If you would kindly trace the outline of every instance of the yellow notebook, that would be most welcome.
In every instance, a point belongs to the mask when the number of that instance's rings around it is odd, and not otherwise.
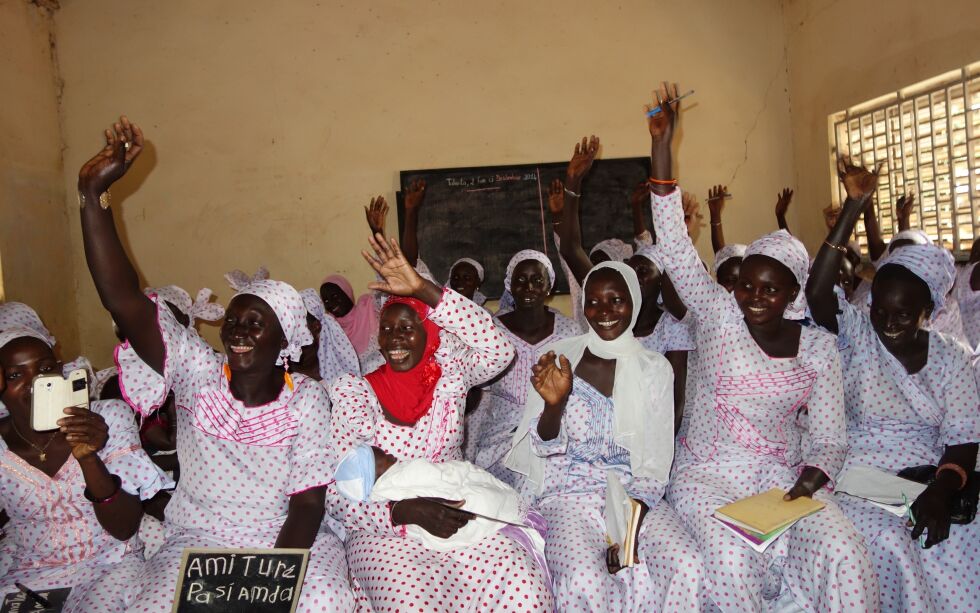
[[[719,508],[715,512],[715,516],[742,528],[763,535],[767,535],[774,531],[791,524],[822,509],[825,505],[821,502],[808,497],[801,497],[789,502],[782,500],[787,491],[778,488],[774,488],[769,491],[745,498]]]

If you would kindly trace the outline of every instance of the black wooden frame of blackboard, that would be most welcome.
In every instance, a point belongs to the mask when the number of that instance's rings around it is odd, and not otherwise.
[[[310,555],[310,549],[290,548],[267,549],[251,548],[194,548],[188,547],[183,550],[179,569],[178,580],[174,594],[174,599],[172,607],[172,613],[178,613],[181,603],[180,596],[185,580],[186,568],[190,555],[197,554],[217,555],[228,554],[244,555],[249,554],[280,554],[301,555],[303,559],[299,573],[298,591],[295,595],[289,613],[295,613],[306,577]]]
[[[558,162],[412,170],[400,171],[400,191],[396,192],[399,238],[404,232],[404,207],[402,192],[416,177],[425,179],[429,187],[427,197],[433,192],[433,180],[442,180],[452,175],[473,174],[486,175],[495,174],[540,172],[539,225],[534,226],[534,239],[529,230],[527,242],[521,246],[513,245],[504,253],[443,253],[438,242],[425,239],[425,217],[432,212],[431,201],[422,206],[419,223],[419,253],[439,282],[447,281],[449,265],[461,257],[474,257],[485,267],[487,277],[481,291],[492,299],[497,299],[502,291],[502,282],[507,260],[520,248],[538,249],[548,254],[557,274],[554,294],[568,293],[568,286],[561,269],[551,234],[550,214],[547,210],[547,190],[552,178],[564,178],[567,161]],[[644,157],[597,159],[590,173],[583,183],[581,219],[584,243],[587,249],[596,243],[607,238],[618,238],[632,245],[633,237],[632,213],[629,205],[629,195],[635,187],[649,176],[649,157]],[[629,178],[618,181],[613,186],[602,184],[606,176],[626,169]],[[600,202],[602,191],[608,193],[611,189],[621,196],[608,202]],[[652,228],[645,205],[644,214],[648,228]]]

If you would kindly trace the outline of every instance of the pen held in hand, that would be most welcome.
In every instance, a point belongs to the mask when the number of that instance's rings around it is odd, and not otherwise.
[[[695,92],[693,89],[675,98],[666,101],[662,104],[671,104],[691,95]],[[659,105],[646,112],[647,117],[651,117],[661,112],[662,110],[662,105]]]

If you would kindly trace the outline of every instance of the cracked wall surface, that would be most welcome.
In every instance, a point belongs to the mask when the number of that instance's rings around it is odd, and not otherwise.
[[[21,0],[0,0],[0,81],[3,85],[3,111],[0,115],[0,258],[5,299],[25,302],[36,308],[59,342],[62,358],[73,359],[79,351],[75,276],[72,263],[74,247],[69,238],[62,158],[62,143],[58,107],[60,94],[53,48],[53,25],[49,8]]]
[[[794,198],[791,224],[795,224],[812,253],[827,236],[821,210],[829,204],[834,183],[831,179],[827,119],[830,114],[980,60],[980,3],[975,0],[949,0],[933,3],[898,0],[886,2],[871,0],[785,0],[783,8],[789,66],[797,192]]]

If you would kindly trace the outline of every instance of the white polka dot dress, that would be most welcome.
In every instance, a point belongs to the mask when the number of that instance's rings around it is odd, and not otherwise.
[[[542,491],[534,501],[548,523],[546,555],[553,577],[558,608],[563,611],[697,611],[701,605],[703,569],[697,546],[663,496],[665,485],[651,478],[634,477],[631,472],[629,451],[614,443],[614,409],[612,401],[582,379],[575,377],[558,436],[550,441],[542,441],[537,432],[538,418],[532,419],[529,430],[532,449],[536,455],[547,458]],[[607,474],[610,470],[617,473],[629,495],[647,504],[650,509],[641,526],[639,541],[639,563],[614,574],[608,572],[605,561],[607,548],[604,512]]]
[[[965,339],[970,348],[974,350],[980,345],[980,291],[973,290],[971,286],[971,277],[977,264],[973,263],[959,268],[953,292],[959,306],[961,318]]]
[[[232,395],[223,372],[225,356],[217,353],[204,341],[178,324],[167,308],[158,309],[158,320],[167,353],[162,377],[141,361],[127,344],[121,345],[116,353],[121,389],[129,404],[145,415],[159,405],[171,389],[175,395],[177,411],[177,445],[181,467],[181,479],[166,510],[166,536],[162,548],[148,561],[142,580],[143,590],[129,611],[149,613],[171,609],[182,550],[186,547],[273,548],[287,514],[290,494],[330,483],[335,459],[329,444],[330,405],[327,391],[317,382],[294,372],[294,390],[284,385],[279,398],[263,406],[246,407]],[[298,611],[349,611],[355,608],[342,543],[337,536],[323,529],[313,545]]]
[[[5,528],[6,535],[0,542],[0,594],[17,592],[14,582],[22,583],[36,591],[60,587],[73,587],[65,611],[81,613],[116,613],[132,603],[139,590],[139,580],[144,562],[142,541],[136,536],[125,542],[116,539],[102,528],[89,501],[84,497],[85,481],[78,463],[71,455],[54,477],[50,477],[10,451],[0,438],[0,507],[7,511],[10,521]],[[111,474],[119,475],[125,491],[145,501],[174,483],[150,460],[140,445],[137,426],[131,410],[122,401],[93,401],[90,409],[104,417],[109,429],[108,443],[98,454]]]
[[[704,559],[706,585],[714,604],[726,611],[762,610],[786,588],[800,607],[818,611],[860,611],[877,609],[878,589],[874,569],[862,539],[824,489],[815,495],[828,503],[826,508],[798,523],[761,555],[711,517],[720,506],[774,487],[791,488],[804,466],[817,467],[834,481],[844,461],[846,441],[840,362],[834,337],[824,331],[803,327],[797,357],[781,359],[768,357],[751,337],[733,297],[707,275],[684,228],[679,189],[665,197],[651,196],[656,235],[666,257],[668,273],[690,314],[695,317],[698,349],[688,363],[694,388],[689,390],[684,422],[667,496],[697,542]],[[798,418],[805,409],[809,414],[809,435],[806,450],[801,443],[803,429]]]
[[[511,538],[499,533],[471,547],[447,552],[430,551],[391,524],[389,507],[383,503],[354,503],[341,496],[332,485],[328,490],[329,513],[346,525],[348,561],[359,609],[377,611],[498,611],[513,610],[552,611],[554,603],[543,571],[536,563],[532,555]],[[377,399],[366,380],[348,375],[338,379],[331,390],[335,424],[347,424],[334,430],[343,440],[332,441],[337,448],[346,449],[366,438],[399,460],[422,458],[435,462],[461,459],[462,421],[467,390],[499,374],[514,358],[514,349],[483,309],[447,288],[440,303],[428,317],[443,329],[436,357],[443,371],[435,390],[431,409],[412,427],[397,426],[384,419]]]
[[[477,409],[466,418],[467,442],[473,439],[475,450],[470,459],[476,465],[484,468],[503,481],[518,489],[523,481],[523,476],[503,466],[503,459],[510,450],[514,433],[522,417],[527,394],[531,392],[531,367],[536,364],[543,347],[559,340],[582,334],[581,328],[575,321],[555,312],[552,333],[537,344],[531,345],[512,332],[498,319],[494,319],[497,329],[507,337],[516,350],[516,356],[505,372],[484,388],[481,402]]]
[[[980,401],[967,347],[950,338],[932,331],[929,336],[928,363],[918,372],[911,374],[880,343],[868,316],[849,304],[842,304],[838,319],[840,334],[848,339],[847,347],[842,353],[846,398],[849,449],[845,466],[871,466],[894,474],[907,467],[938,464],[946,446],[980,442]],[[976,611],[980,597],[980,523],[950,526],[949,539],[924,550],[910,536],[905,520],[849,495],[838,495],[839,504],[865,538],[879,576],[883,611]]]

